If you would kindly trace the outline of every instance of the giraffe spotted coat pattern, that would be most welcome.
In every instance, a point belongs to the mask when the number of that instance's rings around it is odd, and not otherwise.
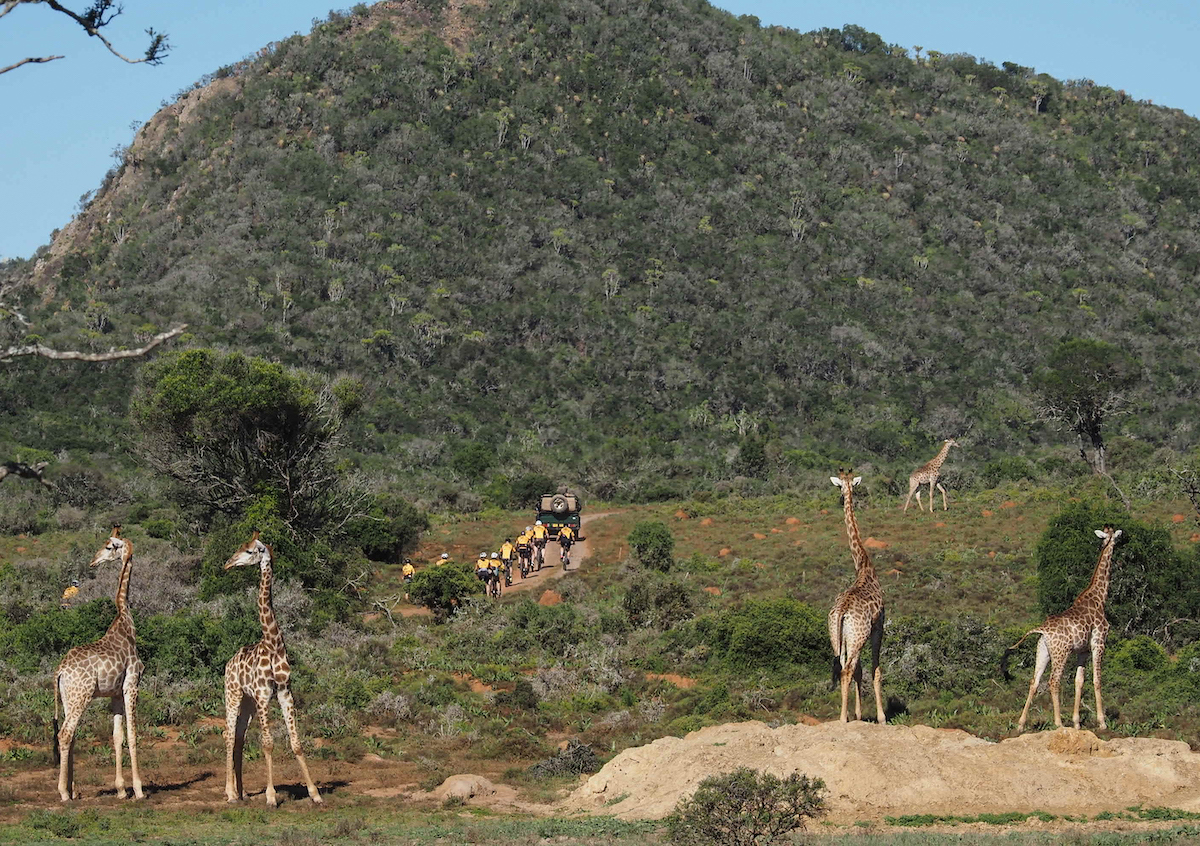
[[[1102,541],[1101,551],[1090,583],[1066,612],[1050,615],[1042,625],[1029,631],[1015,644],[1006,651],[1005,660],[1030,634],[1039,633],[1035,669],[1024,708],[1018,722],[1017,731],[1024,731],[1032,702],[1046,668],[1050,667],[1049,689],[1056,727],[1062,728],[1059,688],[1068,660],[1075,659],[1076,667],[1073,724],[1076,729],[1081,728],[1080,712],[1085,666],[1089,653],[1092,660],[1093,682],[1098,729],[1107,729],[1101,695],[1101,665],[1109,624],[1104,613],[1111,572],[1113,552],[1122,530],[1105,527],[1094,532]]]
[[[845,522],[856,575],[853,585],[837,597],[828,617],[829,633],[834,654],[833,673],[841,688],[841,722],[848,722],[848,700],[850,685],[854,685],[856,719],[862,720],[861,699],[862,672],[861,653],[869,641],[872,655],[873,687],[878,723],[882,725],[886,722],[882,696],[880,657],[884,625],[884,604],[882,591],[875,569],[861,540],[854,511],[853,487],[861,482],[861,477],[853,477],[849,471],[841,471],[838,476],[830,477],[832,482],[842,490]]]
[[[921,485],[929,484],[929,508],[931,514],[934,510],[935,488],[942,493],[944,510],[948,510],[947,497],[945,489],[938,480],[940,473],[940,468],[945,461],[951,447],[958,444],[954,439],[947,439],[936,456],[913,472],[909,478],[909,491],[902,510],[906,511],[915,492],[918,510],[924,511],[921,501]]]
[[[300,767],[311,801],[319,804],[323,801],[309,773],[300,741],[293,699],[290,689],[290,669],[283,638],[275,617],[272,604],[273,550],[259,539],[259,532],[255,531],[251,539],[226,562],[225,569],[243,566],[258,566],[260,570],[258,608],[263,640],[252,646],[243,647],[227,662],[225,670],[225,690],[227,771],[226,788],[227,801],[236,802],[246,797],[243,784],[243,749],[247,727],[252,717],[257,714],[267,772],[266,801],[269,808],[278,806],[273,776],[273,742],[267,712],[272,698],[277,698],[293,752]]]
[[[118,525],[89,565],[93,568],[111,561],[122,561],[122,566],[115,600],[117,615],[103,637],[93,643],[75,647],[67,652],[54,674],[55,698],[56,759],[59,764],[58,791],[63,802],[79,797],[74,784],[74,738],[78,725],[87,706],[93,698],[110,698],[113,718],[113,751],[115,762],[115,786],[118,797],[126,798],[125,784],[122,771],[122,744],[127,734],[133,791],[136,798],[145,798],[137,758],[136,733],[136,708],[139,678],[144,668],[137,654],[134,624],[128,606],[128,593],[133,555],[133,543],[121,537]],[[57,729],[59,700],[63,708],[63,727]]]

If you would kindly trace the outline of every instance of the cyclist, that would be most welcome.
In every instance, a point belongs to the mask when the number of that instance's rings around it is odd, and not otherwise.
[[[533,543],[537,551],[537,569],[540,570],[544,562],[544,550],[549,534],[548,530],[539,519],[535,524],[532,530],[533,535],[532,537]]]
[[[491,555],[489,574],[489,581],[492,595],[498,598],[501,594],[501,585],[500,572],[502,565],[498,553],[494,552]]]
[[[435,562],[437,566],[442,566],[445,564],[449,563],[449,553],[443,552],[440,557],[439,560]]]
[[[405,558],[402,570],[402,577],[403,581],[406,586],[411,583],[415,574],[415,568],[410,558]],[[406,588],[404,596],[405,600],[409,601],[409,595]]]
[[[475,564],[475,574],[477,578],[485,584],[485,590],[488,586],[489,580],[489,572],[490,564],[486,552],[480,552],[479,556]]]
[[[511,586],[512,582],[512,570],[513,560],[516,556],[516,547],[511,538],[506,538],[504,543],[501,545],[499,555],[504,572],[506,586]]]
[[[569,550],[575,539],[575,534],[571,527],[568,525],[562,527],[559,532],[557,539],[561,549],[561,559],[565,570],[569,564]]]
[[[520,564],[520,570],[523,579],[527,577],[531,569],[532,547],[532,527],[527,526],[524,532],[517,537],[516,542],[516,547]]]

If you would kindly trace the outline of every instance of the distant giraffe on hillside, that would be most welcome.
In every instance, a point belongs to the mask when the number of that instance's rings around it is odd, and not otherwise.
[[[934,487],[942,492],[944,510],[948,510],[946,491],[939,481],[940,468],[945,461],[951,447],[958,444],[954,439],[947,439],[939,452],[935,457],[912,473],[909,478],[909,491],[902,510],[906,511],[915,492],[919,510],[924,510],[921,501],[920,487],[925,484],[929,485],[930,513],[934,512]]]

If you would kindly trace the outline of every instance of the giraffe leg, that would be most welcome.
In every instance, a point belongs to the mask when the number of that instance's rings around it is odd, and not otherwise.
[[[918,487],[915,492],[915,496],[917,504],[918,511],[922,512],[924,511],[924,507],[922,503],[922,493],[920,488]]]
[[[238,802],[245,798],[243,779],[243,755],[245,736],[253,711],[253,701],[244,695],[240,689],[226,686],[226,738],[227,764],[226,794],[227,802]]]
[[[944,511],[948,510],[947,499],[946,491],[944,487],[938,482],[936,486],[938,490],[942,492]],[[932,510],[932,493],[931,491],[931,512]]]
[[[910,479],[910,487],[902,510],[906,512],[913,497],[914,492],[918,490],[920,484],[914,484]],[[919,493],[918,496],[918,507],[920,503],[919,500]]]
[[[882,692],[882,677],[880,659],[883,630],[882,622],[873,630],[871,643],[872,651],[873,675],[873,685],[877,714],[877,721],[879,725],[884,725],[886,721]]]
[[[935,497],[934,488],[936,479],[929,482],[929,511],[932,515],[935,510]]]
[[[298,730],[293,699],[289,688],[281,687],[277,693],[284,722],[287,729],[292,749],[299,765],[307,786],[309,798],[315,803],[319,804],[323,802],[318,790],[310,775],[303,752]]]
[[[1073,713],[1073,724],[1075,729],[1081,729],[1080,710],[1085,670],[1082,660],[1077,663],[1075,678],[1075,693]]]
[[[111,701],[111,706],[113,721],[113,753],[115,765],[115,786],[117,797],[121,799],[127,798],[122,770],[122,760],[124,733],[122,724],[123,706],[120,698],[114,697]]]
[[[124,692],[124,705],[126,730],[128,737],[128,741],[132,784],[135,799],[143,799],[144,795],[137,755],[136,730],[136,711],[140,671],[127,677]],[[117,755],[118,767],[121,758]]]
[[[270,728],[268,714],[270,699],[270,693],[268,690],[265,695],[258,696],[255,701],[256,711],[259,719],[260,741],[267,769],[266,803],[269,808],[277,808],[277,798],[274,786],[272,753],[274,741]]]
[[[1063,728],[1061,716],[1060,690],[1061,680],[1065,670],[1066,656],[1057,657],[1051,656],[1051,673],[1048,685],[1052,702],[1055,723],[1057,728]]]
[[[853,678],[855,702],[855,714],[857,722],[862,720],[862,715],[861,700],[863,671],[861,658],[855,661]]]
[[[61,801],[66,802],[78,798],[74,780],[74,745],[75,732],[90,698],[69,688],[69,681],[60,675],[58,695],[62,698],[64,718],[58,737],[58,742],[60,757],[59,790]]]
[[[1018,733],[1023,732],[1025,727],[1032,702],[1043,675],[1051,660],[1044,636],[1038,640],[1035,669],[1024,708],[1018,722],[1017,729]]]
[[[1092,646],[1093,681],[1096,709],[1096,719],[1098,728],[1102,730],[1107,729],[1105,713],[1103,709],[1100,684],[1101,674],[1101,669],[1104,647],[1103,642]]]

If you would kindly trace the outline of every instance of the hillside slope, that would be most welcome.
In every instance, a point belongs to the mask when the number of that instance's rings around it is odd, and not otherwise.
[[[804,34],[734,18],[698,0],[524,0],[503,4],[452,1],[361,6],[217,73],[148,122],[90,205],[34,262],[3,269],[23,278],[43,336],[103,347],[185,320],[198,343],[233,347],[333,374],[359,375],[370,389],[350,442],[368,464],[384,468],[430,499],[483,488],[497,473],[568,475],[602,497],[656,498],[714,479],[796,473],[842,461],[922,461],[937,438],[969,434],[972,460],[1039,450],[1055,440],[1035,419],[1027,380],[1063,336],[1095,337],[1121,346],[1141,362],[1140,414],[1123,420],[1125,432],[1152,447],[1189,449],[1200,361],[1190,315],[1200,257],[1200,127],[1193,119],[1085,81],[1062,82],[1009,63],[999,68],[960,54],[914,59],[857,26]],[[119,367],[76,394],[78,371],[37,364],[6,371],[2,440],[29,448],[106,447],[106,425],[83,427],[89,402],[106,421],[120,418],[125,396],[105,391],[130,372]],[[460,439],[475,440],[478,452],[464,459]]]

